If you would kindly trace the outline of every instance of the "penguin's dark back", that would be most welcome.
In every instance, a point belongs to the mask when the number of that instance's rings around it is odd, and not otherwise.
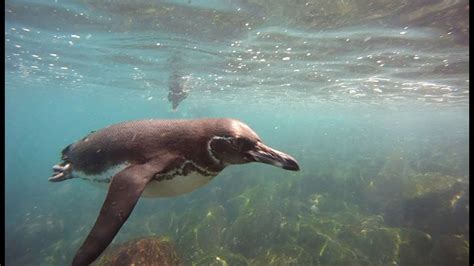
[[[208,119],[186,120],[151,120],[139,120],[126,122],[115,124],[93,132],[82,139],[67,147],[64,151],[63,158],[73,163],[76,170],[80,170],[86,173],[99,173],[111,166],[127,161],[131,163],[142,163],[164,152],[173,152],[186,150],[192,153],[195,153],[193,157],[203,157],[203,151],[195,148],[200,145],[204,148],[209,138],[214,134],[225,133],[227,125],[232,121],[229,119]]]

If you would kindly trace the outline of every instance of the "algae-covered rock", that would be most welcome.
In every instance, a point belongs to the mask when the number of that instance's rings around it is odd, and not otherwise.
[[[431,147],[431,149],[422,149],[418,152],[418,156],[414,157],[411,163],[412,168],[421,173],[431,173],[435,172],[440,173],[444,175],[449,175],[456,174],[461,175],[465,174],[468,167],[466,164],[468,161],[468,151],[466,148],[464,151],[451,147],[443,149],[442,147]]]
[[[94,265],[99,266],[104,266],[111,265],[109,266],[131,265],[168,266],[181,265],[180,259],[176,252],[173,244],[169,241],[165,239],[154,237],[146,238],[129,241],[116,247],[106,251],[104,254]]]
[[[410,176],[410,192],[411,192],[408,196],[412,198],[421,196],[433,193],[445,191],[445,190],[454,186],[458,183],[462,182],[465,178],[454,176],[433,172],[418,174]],[[459,190],[462,186],[458,188]]]
[[[429,256],[431,251],[433,247],[433,241],[432,237],[428,234],[418,230],[406,228],[402,228],[399,232],[401,240],[400,246],[399,257],[399,265],[415,266],[418,265],[430,265]]]
[[[465,177],[457,177],[436,173],[412,174],[408,176],[397,176],[386,174],[379,177],[370,182],[365,190],[360,204],[364,207],[364,204],[371,213],[383,213],[387,225],[394,227],[409,227],[418,229],[431,234],[446,234],[451,233],[466,234],[468,230],[468,201],[469,197],[468,182]]]
[[[437,188],[420,194],[414,197],[405,199],[401,202],[400,210],[394,213],[391,213],[392,210],[386,210],[386,217],[399,217],[401,226],[413,227],[431,234],[447,234],[451,233],[462,234],[467,234],[469,230],[468,220],[469,216],[469,196],[468,185],[461,182],[456,182],[452,184],[446,184],[447,180],[443,183],[447,185],[443,189],[437,187],[440,185],[430,185]]]
[[[463,236],[459,235],[443,235],[437,239],[431,254],[432,258],[432,265],[451,265],[455,266],[460,265],[469,265],[469,242]]]

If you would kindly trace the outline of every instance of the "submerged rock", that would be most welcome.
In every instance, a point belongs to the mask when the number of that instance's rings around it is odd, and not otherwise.
[[[431,235],[415,229],[403,228],[399,230],[401,241],[399,248],[399,265],[430,265],[430,253],[433,247],[433,240]]]
[[[468,222],[469,214],[469,196],[468,183],[460,182],[456,178],[448,176],[444,176],[436,174],[429,175],[424,175],[414,183],[415,191],[414,196],[401,199],[396,208],[386,208],[385,215],[388,224],[396,226],[411,227],[436,235],[453,233],[460,234],[468,234],[469,228]]]
[[[457,235],[442,235],[436,242],[432,251],[432,265],[451,265],[455,266],[460,265],[469,265],[469,242],[463,236]]]
[[[152,237],[151,238],[147,238],[132,240],[106,251],[104,255],[93,265],[100,266],[142,265],[153,266],[169,266],[182,265],[173,245],[170,241],[160,238]]]

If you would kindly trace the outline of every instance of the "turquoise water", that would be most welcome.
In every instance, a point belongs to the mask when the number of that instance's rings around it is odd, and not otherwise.
[[[106,192],[80,179],[50,184],[51,167],[59,161],[61,149],[92,131],[121,121],[148,118],[234,117],[249,124],[266,143],[295,157],[300,164],[301,172],[288,172],[261,163],[228,167],[208,185],[194,192],[175,198],[142,198],[112,245],[147,236],[165,236],[171,239],[185,265],[260,265],[466,265],[468,260],[469,108],[468,1],[410,2],[350,1],[24,1],[6,1],[5,45],[6,87],[6,265],[68,265],[95,221]],[[183,77],[185,95],[174,112],[169,98],[170,77],[174,76]]]

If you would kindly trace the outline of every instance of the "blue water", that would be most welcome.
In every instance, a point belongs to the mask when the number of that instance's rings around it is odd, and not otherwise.
[[[301,172],[289,172],[266,165],[254,164],[229,167],[208,185],[192,193],[176,198],[141,199],[131,216],[114,240],[114,245],[139,237],[168,235],[173,241],[184,264],[210,265],[216,256],[232,265],[334,265],[338,263],[356,265],[466,265],[468,256],[469,170],[468,164],[469,52],[468,1],[385,3],[374,1],[154,1],[76,1],[12,0],[5,3],[6,85],[6,265],[68,265],[95,221],[106,192],[80,179],[50,184],[51,167],[59,162],[61,149],[92,131],[121,121],[148,118],[234,117],[249,124],[266,143],[295,157],[300,164]],[[170,77],[177,72],[187,77],[187,96],[174,112],[168,99]],[[178,66],[169,63],[173,55],[180,59]]]

